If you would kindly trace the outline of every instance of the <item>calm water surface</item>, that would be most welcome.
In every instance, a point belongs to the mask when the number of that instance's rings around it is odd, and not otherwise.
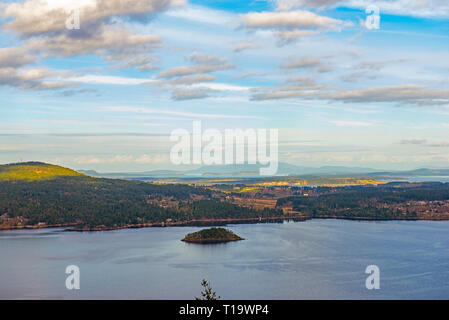
[[[200,245],[183,243],[179,240],[186,234],[201,229],[196,227],[153,228],[87,233],[64,232],[60,229],[0,231],[0,299],[171,299],[192,299],[200,294],[200,283],[203,278],[210,280],[214,289],[224,299],[392,299],[449,299],[449,222],[420,221],[416,222],[363,222],[336,220],[313,220],[293,223],[245,225],[229,225],[230,229],[248,240],[218,245]],[[65,267],[73,264],[79,266],[81,271],[81,289],[69,291],[65,287]],[[379,266],[381,275],[381,289],[368,291],[365,286],[365,267],[372,264]]]

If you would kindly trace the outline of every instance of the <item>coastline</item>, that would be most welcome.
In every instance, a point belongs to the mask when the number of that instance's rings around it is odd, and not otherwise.
[[[201,219],[185,221],[171,222],[161,222],[137,224],[131,224],[112,227],[102,226],[98,226],[94,228],[88,228],[87,226],[79,227],[77,223],[47,225],[42,223],[37,225],[9,226],[0,226],[0,231],[32,229],[66,228],[64,231],[71,232],[87,232],[110,231],[126,229],[134,229],[158,227],[161,228],[187,226],[223,226],[229,224],[247,224],[270,223],[277,223],[285,221],[304,221],[316,219],[333,219],[359,221],[449,221],[449,216],[441,217],[402,217],[388,218],[366,217],[346,217],[331,215],[326,215],[317,217],[305,216],[266,217],[264,218],[231,218],[209,219]]]

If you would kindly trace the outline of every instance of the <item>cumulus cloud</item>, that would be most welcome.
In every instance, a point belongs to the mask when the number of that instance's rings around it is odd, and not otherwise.
[[[31,39],[28,43],[28,47],[32,50],[40,52],[46,56],[62,56],[66,57],[71,56],[82,55],[92,53],[102,55],[110,59],[121,58],[126,54],[130,55],[136,52],[143,52],[152,48],[156,44],[160,42],[159,36],[135,34],[122,27],[109,26],[111,27],[101,27],[93,33],[82,37],[73,37],[66,33],[50,37],[42,37]]]
[[[164,70],[157,75],[158,80],[151,84],[165,87],[165,89],[172,90],[171,98],[178,101],[182,100],[206,98],[211,91],[228,90],[225,88],[220,88],[220,84],[216,84],[215,88],[213,83],[203,84],[215,81],[216,77],[210,74],[212,72],[234,68],[234,65],[230,63],[227,59],[219,57],[215,55],[210,55],[198,52],[195,51],[185,58],[191,62],[191,65],[174,67]],[[195,85],[202,85],[193,89],[191,88]],[[186,87],[190,84],[190,88]]]
[[[234,46],[233,51],[235,52],[239,52],[250,49],[254,49],[258,47],[257,45],[256,45],[252,42],[242,42],[244,43],[240,43]]]
[[[268,100],[284,99],[295,98],[316,98],[321,94],[320,89],[324,88],[324,86],[316,83],[313,79],[306,77],[299,77],[295,78],[291,78],[287,79],[283,86],[275,88],[265,88],[262,90],[254,90],[257,92],[250,98],[255,101]]]
[[[57,89],[71,87],[75,85],[66,82],[60,81],[53,81],[45,80],[46,78],[53,77],[59,73],[51,72],[46,68],[7,68],[0,68],[0,86],[8,86],[17,87],[23,89],[45,90],[50,89]]]
[[[296,68],[313,68],[318,67],[321,63],[319,59],[315,58],[300,58],[302,59],[298,59],[292,60],[286,63],[281,65],[281,68],[291,69]]]
[[[158,74],[158,78],[169,78],[192,75],[210,73],[215,71],[231,69],[235,65],[230,64],[227,59],[223,59],[215,56],[195,52],[188,56],[188,58],[194,65],[173,67],[163,71]]]
[[[284,85],[272,88],[268,87],[253,90],[254,94],[251,99],[256,100],[286,99],[291,98],[299,98],[316,99],[332,101],[339,101],[347,103],[377,103],[382,102],[393,103],[403,105],[413,105],[426,106],[449,105],[449,89],[436,89],[421,85],[410,84],[348,90],[341,89],[337,90],[331,90],[329,86],[314,83],[311,78],[289,78]]]
[[[227,62],[227,60],[214,55],[212,55],[204,54],[196,51],[192,53],[188,56],[189,60],[196,64],[219,65],[228,63]]]
[[[322,32],[340,30],[344,27],[352,25],[352,23],[324,16],[322,16],[310,11],[300,10],[295,10],[293,11],[257,12],[253,12],[243,15],[244,23],[249,30],[265,29],[274,31],[281,40],[282,41],[290,41],[305,36]]]
[[[8,3],[0,6],[1,17],[5,18],[6,22],[0,26],[1,30],[8,30],[14,32],[25,40],[24,45],[29,51],[46,57],[51,56],[61,56],[65,57],[89,54],[99,55],[109,61],[121,61],[121,68],[135,68],[142,71],[150,71],[156,69],[154,58],[147,53],[162,41],[159,36],[148,34],[139,34],[124,27],[119,21],[130,20],[142,21],[168,9],[185,4],[185,0],[67,0],[63,1],[49,0],[28,0],[21,3]],[[79,12],[80,22],[80,29],[68,30],[65,23],[75,11]]]
[[[296,77],[292,78],[288,78],[286,81],[287,84],[292,84],[295,86],[300,87],[303,89],[315,89],[323,87],[322,85],[318,85],[314,79],[307,77]]]
[[[281,64],[281,68],[286,69],[308,69],[315,70],[319,72],[328,72],[332,70],[332,68],[327,64],[321,61],[321,59],[317,58],[310,58],[304,57],[297,59],[293,59],[283,64]]]
[[[191,89],[179,88],[175,88],[172,92],[172,99],[175,100],[186,100],[199,99],[203,98],[208,97],[206,90],[202,89]]]
[[[135,68],[141,71],[153,71],[159,69],[158,60],[155,56],[142,54],[137,54],[133,56],[126,54],[123,56],[124,64],[114,66],[113,68],[120,68],[124,69],[131,68]],[[112,60],[120,58],[118,54],[112,57]]]
[[[222,70],[223,68],[222,66],[212,65],[197,65],[193,66],[181,66],[169,68],[159,73],[157,77],[160,78],[169,78],[183,76],[192,75],[202,73],[207,73],[215,71]]]
[[[319,28],[334,29],[343,24],[342,20],[339,20],[319,15],[309,11],[297,10],[299,11],[277,12],[255,12],[246,14],[245,19],[247,27],[252,28]]]
[[[12,20],[4,24],[3,28],[14,31],[23,36],[32,36],[65,31],[66,27],[66,21],[69,16],[75,9],[79,10],[81,22],[88,28],[95,28],[95,26],[109,21],[113,17],[136,19],[153,15],[174,6],[185,5],[185,0],[77,0],[61,1],[47,0],[28,0],[22,3],[11,3],[3,5],[3,16],[12,18]]]
[[[445,89],[435,89],[420,85],[408,84],[400,85],[381,87],[360,89],[356,90],[345,91],[329,95],[328,98],[345,102],[352,103],[386,102],[395,102],[401,104],[429,105],[448,104],[449,102],[449,90]]]
[[[286,99],[291,98],[301,98],[310,97],[314,95],[314,93],[300,90],[296,90],[288,91],[278,90],[280,91],[275,91],[267,93],[259,93],[252,96],[251,99],[252,100],[256,101],[269,100]]]
[[[15,68],[22,67],[28,64],[36,61],[36,58],[32,56],[23,48],[12,47],[10,48],[0,48],[0,68]]]
[[[285,42],[290,42],[302,37],[313,35],[320,33],[320,31],[316,30],[283,30],[281,31],[276,31],[275,34],[281,39]]]
[[[9,86],[24,89],[44,90],[51,89],[56,89],[69,87],[74,85],[59,81],[51,81],[45,79],[47,78],[57,76],[64,72],[52,72],[46,68],[29,67],[26,65],[36,62],[37,58],[29,54],[25,48],[13,47],[7,48],[0,48],[0,86]]]

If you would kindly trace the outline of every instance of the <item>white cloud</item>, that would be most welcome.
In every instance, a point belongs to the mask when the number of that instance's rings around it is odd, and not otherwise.
[[[8,48],[0,48],[0,68],[18,68],[33,62],[37,59],[30,55],[25,48],[12,47]]]
[[[227,59],[225,59],[215,56],[204,54],[197,52],[193,52],[187,57],[194,64],[187,66],[180,66],[169,68],[161,72],[156,76],[159,78],[169,78],[192,75],[209,73],[217,71],[230,69],[234,67],[234,65],[230,64]]]
[[[302,57],[304,58],[294,59],[289,61],[281,65],[281,68],[286,69],[310,69],[315,70],[321,72],[327,72],[332,70],[332,69],[328,64],[324,63],[321,59],[317,58],[312,58]]]
[[[145,21],[170,8],[185,5],[185,0],[84,0],[80,1],[34,0],[27,0],[21,3],[8,3],[0,5],[0,15],[7,21],[0,26],[0,30],[10,30],[24,39],[24,47],[30,52],[39,54],[45,57],[65,57],[92,54],[96,54],[109,61],[120,60],[122,68],[135,68],[142,71],[153,71],[156,67],[153,63],[154,57],[147,54],[161,43],[161,39],[158,35],[136,33],[136,27],[131,32],[123,21]],[[81,24],[79,29],[67,30],[66,22],[74,9],[78,9]]]
[[[151,79],[139,78],[134,78],[114,76],[90,75],[86,75],[82,76],[77,76],[73,77],[65,78],[66,81],[73,82],[85,83],[90,84],[102,84],[123,85],[138,85],[151,83],[156,80]]]
[[[202,88],[206,88],[211,90],[224,91],[236,91],[240,92],[243,91],[247,91],[251,89],[251,87],[235,85],[228,84],[222,83],[196,83],[198,84],[193,84],[192,87]]]
[[[236,52],[240,52],[245,50],[258,48],[259,47],[252,42],[250,41],[248,42],[246,42],[240,43],[234,46],[233,51]]]
[[[265,29],[272,30],[284,41],[290,41],[299,37],[315,34],[321,32],[332,31],[336,31],[340,30],[344,27],[351,26],[352,22],[329,18],[331,17],[322,16],[310,11],[300,10],[293,10],[295,11],[259,12],[252,12],[243,16],[244,23],[249,30],[258,29]]]
[[[246,14],[244,17],[247,27],[252,28],[314,28],[335,29],[338,25],[342,25],[343,21],[319,15],[309,11],[296,10],[298,11],[278,12],[254,12]]]
[[[3,13],[3,17],[12,17],[13,19],[5,23],[3,27],[14,31],[24,36],[40,35],[40,34],[66,31],[66,21],[73,9],[78,9],[80,13],[80,19],[83,24],[92,28],[96,25],[106,22],[113,17],[125,17],[136,18],[161,12],[166,10],[170,7],[184,5],[186,1],[180,0],[85,0],[79,1],[71,0],[58,1],[60,0],[27,0],[22,3],[8,3],[2,5]]]
[[[69,87],[74,86],[74,84],[71,84],[64,81],[57,81],[45,80],[53,76],[58,75],[58,73],[49,71],[47,68],[16,68],[6,68],[0,68],[0,86],[8,86],[17,87],[22,89],[33,90],[40,90],[57,89]]]
[[[355,8],[363,10],[371,5],[377,5],[380,9],[380,14],[385,13],[405,16],[428,17],[432,18],[449,17],[449,2],[446,0],[424,0],[420,1],[414,0],[378,0],[374,1],[370,0],[277,0],[277,10],[289,10],[295,8],[316,8],[320,9],[329,8],[342,7]]]
[[[354,103],[361,102],[394,102],[404,104],[429,105],[449,104],[449,90],[445,89],[435,89],[420,85],[408,84],[400,85],[353,90],[345,91],[327,96],[331,99]]]
[[[208,97],[207,91],[199,89],[176,88],[175,88],[172,92],[172,99],[177,101],[186,100],[199,99]]]
[[[126,56],[149,51],[159,44],[161,40],[158,36],[146,34],[135,34],[125,27],[109,26],[104,26],[96,29],[92,34],[88,34],[78,37],[68,33],[63,33],[47,37],[32,38],[27,43],[28,50],[39,52],[46,56],[61,56],[65,57],[89,54],[94,53],[113,60],[116,57],[121,60]]]

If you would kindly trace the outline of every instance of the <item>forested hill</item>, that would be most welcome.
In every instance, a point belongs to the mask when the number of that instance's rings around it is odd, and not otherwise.
[[[253,218],[273,216],[281,213],[274,210],[258,211],[214,200],[212,191],[204,188],[178,184],[169,184],[165,185],[142,182],[110,179],[93,178],[62,167],[39,163],[24,163],[1,166],[0,193],[0,228],[8,229],[25,225],[63,225],[76,224],[82,227],[90,229],[101,227],[111,228],[152,223],[187,221],[202,219],[233,218]]]

